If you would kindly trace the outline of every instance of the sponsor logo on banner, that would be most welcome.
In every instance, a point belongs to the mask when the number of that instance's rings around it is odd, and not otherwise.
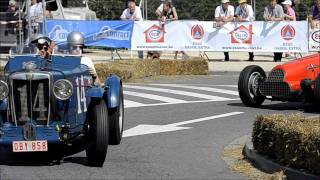
[[[93,40],[99,40],[106,39],[121,40],[126,41],[130,40],[131,31],[125,31],[112,29],[112,28],[108,26],[105,26],[101,28],[99,32],[94,35]]]
[[[157,25],[153,25],[147,29],[144,33],[145,35],[145,39],[147,43],[163,43],[164,41],[164,34],[166,33],[164,27],[165,26],[161,27]]]
[[[59,25],[55,25],[49,33],[49,38],[53,41],[58,42],[67,41],[67,37],[69,33],[68,30],[63,28],[63,26]]]
[[[192,25],[191,31],[191,35],[194,39],[199,40],[201,40],[204,36],[205,32],[202,26],[200,25],[194,25],[193,27]]]
[[[311,37],[314,42],[320,43],[320,30],[313,32],[311,36]]]
[[[231,42],[232,44],[237,43],[252,44],[253,40],[253,34],[254,34],[252,29],[252,25],[249,25],[249,28],[243,25],[242,25],[238,27],[237,28],[230,32],[231,36]]]
[[[294,27],[290,25],[288,25],[284,26],[281,30],[281,36],[284,40],[289,41],[295,38],[296,34],[296,31]]]

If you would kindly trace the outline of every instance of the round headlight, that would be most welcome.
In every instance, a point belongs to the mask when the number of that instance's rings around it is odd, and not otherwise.
[[[73,86],[71,82],[67,80],[63,79],[59,80],[54,83],[53,89],[53,92],[56,98],[60,99],[61,100],[66,100],[70,98],[72,96],[73,92]]]
[[[0,81],[0,100],[4,100],[6,97],[7,99],[7,97],[9,93],[9,89],[7,83],[1,80]]]

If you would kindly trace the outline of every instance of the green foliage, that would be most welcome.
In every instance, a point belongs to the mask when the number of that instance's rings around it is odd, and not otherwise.
[[[184,19],[191,20],[189,19],[198,20],[203,20],[212,21],[214,17],[214,12],[216,7],[220,4],[220,0],[187,0],[173,0],[173,4],[176,8],[180,20]],[[90,0],[89,3],[90,8],[96,12],[99,19],[105,19],[114,20],[119,19],[122,12],[127,6],[127,0]],[[305,20],[312,4],[313,4],[313,0],[303,0],[305,1],[296,0],[297,4],[294,8],[296,12],[298,20]],[[147,0],[148,16],[148,20],[153,20],[157,19],[155,12],[157,8],[160,4],[160,0]],[[256,0],[256,20],[263,20],[264,7],[269,4],[270,0]],[[231,0],[231,5],[236,6],[238,5],[238,0]],[[249,4],[252,0],[248,0]],[[140,1],[137,1],[137,5],[138,5]]]

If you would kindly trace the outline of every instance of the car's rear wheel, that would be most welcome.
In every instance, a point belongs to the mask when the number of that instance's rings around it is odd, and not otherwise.
[[[240,98],[244,105],[246,105],[252,107],[259,107],[264,101],[266,97],[261,94],[259,90],[258,83],[267,77],[264,71],[261,67],[254,65],[250,65],[252,66],[247,66],[240,74],[240,76],[238,82],[238,89]]]
[[[89,129],[88,136],[89,143],[86,149],[87,160],[88,160],[89,165],[97,167],[102,167],[104,163],[107,153],[108,145],[109,133],[108,114],[108,110],[104,101],[105,100],[95,100],[89,110]]]
[[[124,104],[123,91],[122,86],[120,89],[119,106],[115,108],[110,109],[109,112],[109,126],[110,130],[109,143],[111,145],[119,145],[121,141],[123,132],[124,114]]]
[[[320,104],[320,76],[319,74],[315,81],[314,88],[314,94],[316,102],[316,104]]]

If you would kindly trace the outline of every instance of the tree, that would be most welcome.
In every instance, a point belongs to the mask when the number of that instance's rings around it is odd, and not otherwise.
[[[187,19],[212,21],[214,18],[214,12],[216,7],[221,4],[219,0],[211,1],[213,0],[173,0],[173,4],[176,8],[180,20]],[[99,19],[105,19],[114,20],[118,20],[122,12],[127,6],[127,0],[91,0],[89,2],[90,8],[96,12]],[[313,3],[313,0],[305,0],[301,3],[300,0],[295,0],[296,4],[294,8],[296,12],[298,20],[305,20],[310,8]],[[157,8],[160,4],[160,0],[147,0],[148,6],[148,19],[153,20],[157,19],[155,12]],[[263,14],[265,6],[269,4],[271,0],[256,0],[256,20],[263,20]],[[237,6],[238,4],[238,0],[231,0],[230,4]],[[250,0],[247,1],[250,2]]]

